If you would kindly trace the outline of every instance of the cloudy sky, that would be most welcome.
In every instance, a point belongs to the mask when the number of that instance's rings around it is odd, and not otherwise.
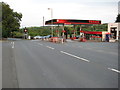
[[[53,12],[53,18],[56,19],[79,19],[88,20],[86,19],[93,20],[101,20],[103,24],[104,23],[110,23],[114,22],[118,13],[118,1],[120,0],[0,0],[1,1],[5,2],[10,5],[11,8],[18,12],[23,14],[23,17],[21,23],[21,27],[36,26],[42,26],[43,24],[43,15],[45,19],[45,21],[51,19],[51,11],[47,9],[49,8],[52,8]]]

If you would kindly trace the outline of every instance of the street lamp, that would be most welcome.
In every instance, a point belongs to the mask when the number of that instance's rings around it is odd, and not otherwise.
[[[53,23],[53,19],[52,21],[53,17],[53,9],[52,8],[48,8],[48,10],[51,10],[51,24],[54,24]],[[52,37],[53,35],[53,26],[51,25],[52,33]]]

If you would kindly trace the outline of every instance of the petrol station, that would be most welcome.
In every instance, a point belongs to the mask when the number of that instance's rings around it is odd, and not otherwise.
[[[92,25],[92,24],[101,24],[101,21],[100,20],[54,19],[45,22],[45,25],[58,25],[59,26],[59,25],[62,25],[63,29],[62,31],[63,34],[62,35],[63,38],[66,38],[64,33],[66,32],[66,30],[64,30],[64,25],[73,25],[74,29],[75,29],[76,25]],[[82,37],[85,37],[85,35],[86,33],[82,31],[82,27],[80,27],[80,32]],[[75,32],[74,32],[73,38],[75,37]],[[97,34],[98,32],[95,32],[93,34]],[[74,30],[75,31],[75,30]]]
[[[62,27],[62,36],[63,38],[67,38],[65,35],[66,30],[64,30],[64,26],[67,25],[73,25],[73,26],[75,30],[76,25],[80,25],[81,27],[80,28],[80,34],[81,38],[84,38],[88,40],[95,40],[96,39],[101,41],[105,41],[106,40],[106,36],[109,36],[111,34],[109,32],[105,31],[100,31],[102,32],[98,31],[84,31],[82,30],[82,26],[81,25],[88,25],[101,24],[101,21],[99,20],[84,20],[70,19],[53,19],[51,20],[47,21],[46,20],[45,25],[59,25],[57,26],[62,25],[63,29]],[[75,31],[72,37],[74,38],[75,36]]]

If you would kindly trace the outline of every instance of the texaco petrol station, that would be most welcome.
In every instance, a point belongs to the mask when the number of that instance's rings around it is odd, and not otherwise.
[[[64,31],[64,26],[67,25],[73,25],[74,29],[76,25],[90,25],[97,24],[101,24],[101,21],[99,20],[84,20],[70,19],[51,19],[53,20],[49,20],[45,22],[45,25],[59,25],[57,26],[62,25],[62,37],[65,38],[66,38],[65,34],[63,34],[67,31],[65,29]],[[108,24],[108,31],[83,31],[81,26],[80,28],[80,35],[81,37],[85,37],[86,39],[86,35],[93,35],[91,38],[90,36],[90,40],[92,38],[98,38],[102,41],[105,41],[112,32],[113,34],[113,35],[115,38],[114,39],[118,40],[118,36],[120,35],[118,35],[120,31],[117,31],[119,30],[115,28],[118,28],[118,25],[115,24],[114,26],[116,27],[112,27],[111,24]],[[75,31],[73,36],[74,38],[75,36]],[[115,32],[111,31],[114,29]],[[99,35],[97,36],[93,36],[95,35]]]

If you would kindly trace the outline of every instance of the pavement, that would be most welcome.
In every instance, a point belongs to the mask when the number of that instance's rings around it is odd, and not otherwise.
[[[30,41],[24,40],[21,40],[17,41],[10,41],[3,44],[3,60],[4,58],[3,65],[4,63],[3,70],[3,87],[9,87],[30,88],[118,88],[118,75],[120,72],[118,69],[118,43],[114,43],[96,42],[97,43],[91,42],[70,42],[62,44],[59,44],[48,42],[37,40],[28,40]],[[9,82],[12,81],[12,83]]]

